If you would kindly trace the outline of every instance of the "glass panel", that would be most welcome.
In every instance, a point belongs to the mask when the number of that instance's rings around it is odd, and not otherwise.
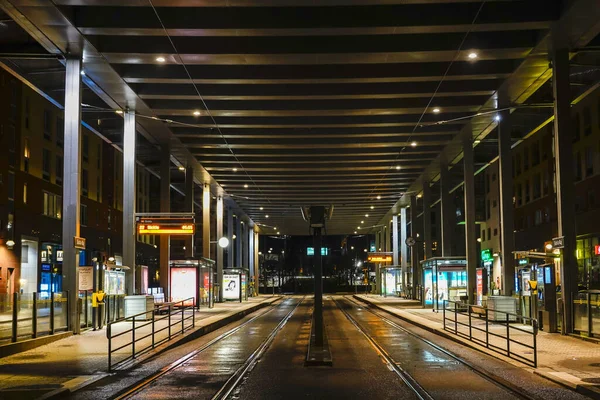
[[[587,303],[587,293],[578,293],[574,295],[573,306],[573,312],[574,330],[581,332],[587,332],[588,328]]]
[[[67,292],[59,292],[54,294],[54,326],[55,330],[63,330],[67,329],[67,311],[68,313],[67,304]]]
[[[48,334],[50,330],[50,309],[51,303],[46,293],[36,293],[37,299],[37,331],[38,335]]]
[[[596,336],[600,336],[600,294],[596,293],[590,295],[590,303],[592,319],[592,333]]]
[[[10,340],[12,332],[11,328],[12,318],[12,294],[4,293],[0,295],[0,341],[6,340]]]
[[[17,334],[18,338],[24,337],[31,336],[33,332],[32,320],[33,308],[33,294],[31,293],[18,294]]]

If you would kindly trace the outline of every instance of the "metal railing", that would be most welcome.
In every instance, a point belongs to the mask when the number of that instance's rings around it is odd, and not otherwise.
[[[161,305],[157,305],[153,310],[139,313],[107,324],[108,354],[108,367],[109,373],[115,367],[135,358],[139,355],[148,351],[180,334],[195,327],[195,315],[194,308],[195,298],[191,297],[178,302]],[[115,356],[122,356],[115,362]]]
[[[493,351],[532,367],[537,368],[537,344],[538,320],[503,311],[490,309],[486,307],[459,302],[445,300],[443,304],[443,326],[444,330],[452,333],[484,346]],[[511,322],[519,324],[512,326]],[[517,340],[524,338],[528,340]]]
[[[66,331],[69,324],[68,315],[68,292],[51,293],[47,295],[35,293],[16,293],[0,295],[0,341],[16,342],[20,340],[35,338],[45,335],[50,335],[60,331]]]

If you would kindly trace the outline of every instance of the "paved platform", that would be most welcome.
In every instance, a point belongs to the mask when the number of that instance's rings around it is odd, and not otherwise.
[[[500,354],[443,330],[443,312],[435,312],[431,309],[423,309],[418,302],[394,297],[385,297],[374,295],[356,295],[356,297],[400,318],[435,333],[441,334],[447,337],[451,336],[455,340],[519,367],[586,394],[600,398],[600,345],[579,339],[574,337],[540,331],[537,336],[538,360],[538,367],[534,369]],[[490,329],[498,329],[497,326]]]
[[[6,400],[15,399],[30,399],[39,398],[54,392],[66,389],[73,389],[92,382],[106,375],[107,371],[107,356],[108,342],[106,336],[106,328],[95,331],[90,330],[83,333],[31,350],[0,359],[0,399]],[[240,313],[244,313],[254,308],[264,306],[278,300],[281,296],[268,296],[264,295],[251,298],[246,303],[230,302],[216,304],[213,309],[202,309],[195,312],[196,327],[187,331],[184,335],[165,343],[152,352],[147,353],[141,360],[172,345],[177,340],[181,340],[221,321]],[[131,325],[130,321],[113,326],[116,330],[123,329]]]

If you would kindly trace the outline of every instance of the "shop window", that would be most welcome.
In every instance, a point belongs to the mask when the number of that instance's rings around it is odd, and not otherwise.
[[[27,204],[27,183],[24,183],[23,186],[23,204]]]
[[[88,171],[85,169],[83,169],[82,172],[81,184],[82,194],[83,196],[88,197],[89,181]]]
[[[581,125],[579,113],[575,113],[574,117],[573,130],[574,128],[573,138],[573,142],[576,142],[580,140],[580,135]]]
[[[592,121],[591,110],[589,106],[588,107],[584,107],[583,112],[583,128],[584,136],[588,136],[592,134]]]
[[[88,220],[87,205],[80,204],[80,225],[85,226],[89,225],[88,224]]]
[[[62,197],[52,193],[48,192],[43,192],[43,215],[54,218],[61,219],[62,213]]]
[[[42,178],[47,181],[50,181],[51,167],[50,152],[49,150],[44,148],[43,150],[42,169]]]
[[[30,171],[29,170],[30,150],[28,138],[25,138],[24,141],[23,168],[24,172],[28,173]]]
[[[587,177],[591,177],[594,173],[594,153],[593,148],[590,146],[586,148],[585,165],[586,178]]]
[[[51,115],[49,110],[45,109],[43,113],[43,135],[44,139],[48,140],[52,140],[51,133]]]
[[[55,183],[60,186],[62,186],[63,180],[64,167],[63,162],[63,157],[59,155],[56,156],[55,178]]]
[[[63,148],[64,146],[64,119],[60,117],[57,117],[56,124],[56,144],[59,148]]]

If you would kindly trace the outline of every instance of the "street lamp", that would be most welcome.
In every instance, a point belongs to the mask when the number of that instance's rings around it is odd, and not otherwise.
[[[216,243],[218,243],[219,247],[223,248],[227,248],[229,245],[229,239],[226,237],[222,237],[217,241],[210,241],[211,244]]]

